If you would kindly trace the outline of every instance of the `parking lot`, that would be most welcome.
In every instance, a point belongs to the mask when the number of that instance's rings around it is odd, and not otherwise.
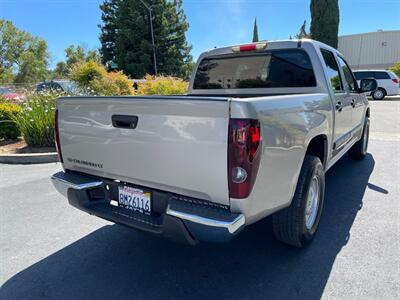
[[[285,246],[274,239],[269,218],[248,228],[237,238],[228,244],[200,244],[195,247],[178,244],[101,220],[70,207],[51,185],[49,176],[61,168],[59,164],[28,165],[0,165],[0,299],[85,299],[89,298],[108,299],[281,299],[400,299],[400,101],[371,101],[371,131],[368,157],[359,163],[345,157],[327,173],[326,199],[319,232],[313,244],[303,251]]]

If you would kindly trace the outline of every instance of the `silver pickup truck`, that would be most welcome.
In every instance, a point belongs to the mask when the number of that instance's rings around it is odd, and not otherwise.
[[[52,180],[58,191],[67,197],[70,204],[81,210],[113,222],[193,244],[199,241],[226,241],[236,235],[246,226],[272,215],[274,233],[279,240],[298,247],[305,247],[314,237],[320,220],[324,199],[324,175],[347,151],[351,159],[363,159],[367,153],[370,111],[365,93],[375,90],[377,84],[375,79],[362,79],[359,86],[344,58],[338,51],[324,44],[310,40],[291,40],[287,41],[264,42],[214,49],[201,55],[191,78],[188,95],[174,96],[96,97],[62,97],[57,100],[55,131],[56,144],[63,170],[53,175]]]

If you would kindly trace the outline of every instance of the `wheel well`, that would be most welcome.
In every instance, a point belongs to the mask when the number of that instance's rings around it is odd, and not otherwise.
[[[324,135],[319,135],[315,137],[309,142],[307,149],[306,154],[313,155],[319,158],[324,166],[325,166],[326,161],[327,157],[326,158],[327,150],[327,137]]]

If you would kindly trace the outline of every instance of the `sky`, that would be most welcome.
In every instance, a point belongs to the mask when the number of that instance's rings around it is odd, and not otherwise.
[[[309,0],[183,0],[183,7],[190,27],[187,33],[187,40],[193,46],[192,55],[196,60],[200,53],[211,48],[250,42],[252,38],[253,22],[257,18],[259,38],[269,40],[285,39],[296,34],[305,19],[310,24]],[[41,37],[47,41],[51,57],[49,66],[54,67],[57,62],[65,59],[64,49],[71,44],[82,45],[88,49],[97,49],[100,45],[98,37],[100,32],[98,26],[101,22],[99,5],[103,0],[0,0],[0,18],[11,20],[19,28]],[[388,30],[400,30],[400,0],[339,0],[340,10],[340,16],[339,35],[344,35],[375,31],[379,29]]]

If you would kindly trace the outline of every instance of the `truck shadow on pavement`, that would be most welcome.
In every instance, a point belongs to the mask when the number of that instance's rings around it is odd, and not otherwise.
[[[337,255],[350,239],[350,230],[358,212],[362,207],[362,199],[375,163],[372,156],[368,155],[364,161],[356,162],[344,157],[327,173],[325,205],[318,234],[312,245],[304,250],[293,249],[278,242],[273,237],[270,218],[248,227],[239,237],[227,244],[200,244],[195,247],[181,245],[116,225],[104,226],[74,243],[47,257],[10,278],[0,289],[0,299],[42,298],[61,299],[171,299],[301,299],[320,299]]]

